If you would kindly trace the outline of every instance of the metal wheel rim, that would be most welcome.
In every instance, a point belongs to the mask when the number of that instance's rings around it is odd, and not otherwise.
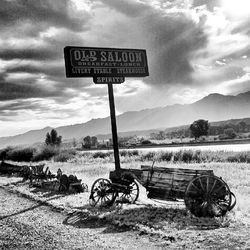
[[[224,216],[229,209],[231,204],[231,194],[230,190],[228,186],[222,179],[212,175],[203,175],[197,177],[190,181],[186,189],[184,200],[187,208],[191,213],[198,217],[215,217]]]

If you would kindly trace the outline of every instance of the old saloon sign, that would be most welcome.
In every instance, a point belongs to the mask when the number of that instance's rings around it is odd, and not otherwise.
[[[135,49],[121,49],[82,47],[76,47],[68,46],[64,48],[66,72],[66,77],[143,77],[149,75],[148,70],[147,59],[145,50]],[[98,78],[101,82],[104,78]]]

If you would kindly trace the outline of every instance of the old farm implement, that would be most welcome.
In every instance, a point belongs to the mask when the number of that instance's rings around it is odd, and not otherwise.
[[[57,174],[52,174],[48,167],[45,168],[45,164],[35,165],[16,165],[11,163],[2,161],[0,164],[0,174],[9,175],[15,175],[23,178],[23,182],[29,179],[30,186],[47,189],[56,191],[65,192],[70,192],[76,193],[83,192],[87,192],[88,188],[87,184],[83,183],[82,180],[73,175],[69,175],[63,174],[60,168],[58,169]]]
[[[177,168],[170,168],[147,166],[141,166],[141,169],[121,169],[110,172],[110,180],[101,178],[96,180],[92,185],[90,197],[90,204],[94,205],[105,206],[113,204],[117,197],[130,203],[134,203],[138,199],[139,193],[139,187],[138,182],[145,187],[148,193],[148,198],[174,201],[178,199],[183,199],[187,209],[194,215],[198,217],[214,217],[223,216],[235,206],[236,202],[235,196],[230,190],[227,184],[220,178],[214,175],[213,170],[197,170]]]

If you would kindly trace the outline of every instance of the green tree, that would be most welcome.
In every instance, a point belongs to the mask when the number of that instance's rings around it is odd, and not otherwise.
[[[86,136],[86,138],[85,136],[83,140],[84,144],[84,148],[91,148],[91,137],[89,136]]]
[[[77,146],[77,142],[75,138],[73,138],[72,142],[72,146],[75,148]]]
[[[230,139],[234,139],[236,136],[236,134],[233,128],[228,128],[224,130],[224,134]]]
[[[164,140],[166,135],[165,136],[165,132],[163,131],[159,131],[159,138],[160,140]]]
[[[47,145],[56,146],[60,146],[60,145],[62,141],[62,136],[58,136],[57,131],[54,129],[53,128],[49,134],[49,131],[46,135],[45,144]]]
[[[191,133],[195,138],[196,139],[200,137],[201,136],[206,136],[208,133],[209,125],[207,120],[200,119],[195,121],[190,125],[190,129]]]
[[[97,146],[98,142],[97,137],[93,136],[92,138],[91,136],[91,146]]]
[[[244,133],[247,127],[247,125],[244,121],[240,121],[242,122],[239,122],[239,132],[243,132]]]

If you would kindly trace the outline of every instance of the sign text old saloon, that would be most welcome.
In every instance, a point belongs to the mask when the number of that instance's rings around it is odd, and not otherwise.
[[[143,77],[149,75],[148,70],[147,59],[145,50],[135,49],[120,49],[102,48],[80,47],[76,47],[68,46],[64,48],[66,71],[67,77],[87,77],[110,76],[133,77]]]

